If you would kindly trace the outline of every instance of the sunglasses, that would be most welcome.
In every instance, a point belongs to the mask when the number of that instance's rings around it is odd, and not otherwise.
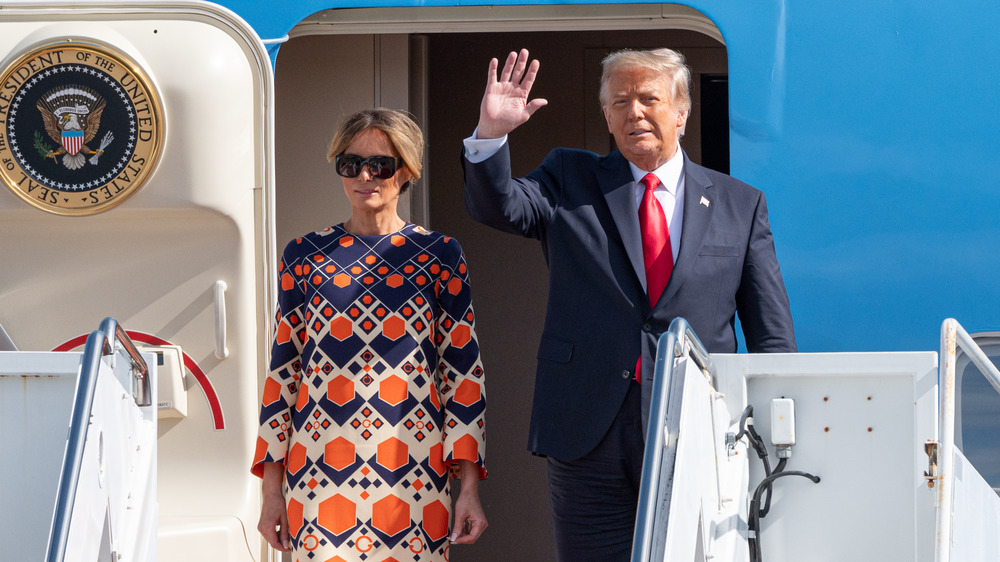
[[[381,155],[376,155],[364,158],[354,154],[342,153],[336,156],[335,165],[337,174],[343,177],[352,178],[359,176],[364,166],[368,167],[369,173],[373,178],[382,179],[389,179],[395,174],[398,168],[400,159],[391,156]]]

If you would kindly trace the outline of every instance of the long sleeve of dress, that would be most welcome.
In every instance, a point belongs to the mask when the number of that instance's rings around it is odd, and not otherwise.
[[[460,246],[456,240],[445,237],[445,250],[441,256],[441,268],[435,283],[438,307],[435,331],[435,341],[439,362],[435,378],[443,407],[444,462],[451,467],[453,476],[457,476],[457,460],[469,460],[480,466],[480,477],[485,479],[485,414],[486,400],[484,375],[475,328],[475,320],[467,265]]]
[[[304,292],[302,285],[309,263],[304,263],[296,249],[302,239],[296,239],[289,243],[283,254],[278,273],[278,302],[269,373],[265,380],[260,415],[260,427],[251,472],[262,478],[264,462],[284,462],[292,429],[291,409],[297,400],[302,367],[301,356],[305,339]]]

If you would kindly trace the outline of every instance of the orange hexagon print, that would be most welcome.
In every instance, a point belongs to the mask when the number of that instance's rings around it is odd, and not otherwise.
[[[353,236],[340,225],[293,240],[285,249],[278,271],[279,293],[270,372],[264,386],[259,437],[252,471],[259,476],[265,462],[284,462],[286,469],[285,489],[295,561],[447,561],[450,501],[449,476],[456,460],[477,462],[484,478],[485,387],[466,266],[458,241],[409,223],[400,232],[381,236]]]

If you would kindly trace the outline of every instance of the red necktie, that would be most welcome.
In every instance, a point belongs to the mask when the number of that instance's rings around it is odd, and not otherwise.
[[[647,293],[651,307],[655,305],[668,283],[673,267],[673,258],[668,225],[661,206],[652,192],[659,184],[658,178],[650,172],[640,180],[646,188],[639,206],[639,220],[647,285]]]
[[[646,188],[641,200],[638,212],[647,285],[647,293],[651,308],[655,305],[668,283],[673,267],[673,260],[668,225],[661,206],[652,192],[660,183],[655,174],[649,173],[640,180]],[[636,364],[635,380],[641,383],[641,355]]]

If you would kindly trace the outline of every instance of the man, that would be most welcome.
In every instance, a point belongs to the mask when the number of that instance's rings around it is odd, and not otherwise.
[[[690,73],[679,54],[666,48],[652,51],[622,51],[605,58],[600,95],[604,115],[619,150],[606,156],[565,148],[554,149],[537,169],[523,178],[512,178],[506,136],[548,102],[528,97],[540,64],[525,51],[510,53],[498,78],[498,60],[492,59],[477,130],[465,143],[464,163],[467,209],[476,220],[501,230],[541,240],[549,269],[549,300],[540,346],[528,449],[548,458],[550,495],[559,560],[570,562],[630,559],[656,342],[675,317],[685,317],[710,352],[736,352],[734,321],[738,312],[749,352],[794,352],[796,348],[788,300],[776,257],[763,193],[742,182],[692,163],[678,146],[691,106],[689,91]]]

